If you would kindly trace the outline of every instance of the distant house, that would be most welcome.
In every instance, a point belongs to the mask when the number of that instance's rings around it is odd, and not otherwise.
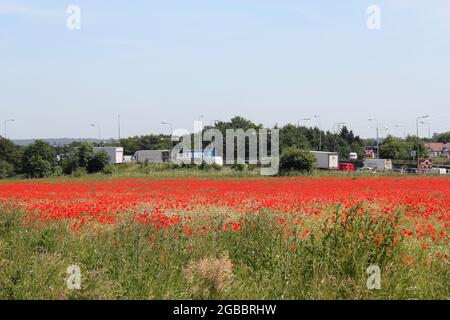
[[[425,145],[428,151],[429,156],[433,158],[436,157],[445,157],[450,158],[450,143],[426,143]]]
[[[369,159],[375,159],[375,151],[372,149],[366,149],[364,152],[364,158]]]

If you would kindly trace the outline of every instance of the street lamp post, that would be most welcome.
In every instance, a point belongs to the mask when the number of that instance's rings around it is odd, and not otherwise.
[[[334,123],[334,130],[335,134],[339,133],[336,131],[342,126],[346,124],[345,122],[336,122],[338,123]]]
[[[419,137],[419,120],[424,119],[429,117],[429,115],[423,115],[425,116],[420,116],[416,118],[416,129],[417,147],[416,151],[417,161],[417,168],[419,169],[420,162],[419,151],[420,138]]]
[[[119,113],[118,116],[118,139],[120,143],[121,137],[121,117]]]
[[[202,119],[204,119],[204,115],[200,115],[198,118],[197,122],[198,121],[199,128],[198,126],[199,133],[201,133],[203,129],[203,124]]]
[[[4,123],[4,128],[5,138],[7,138],[7,123],[9,122],[13,122],[16,120],[12,119],[7,119],[9,120],[5,120]]]
[[[376,132],[377,148],[377,159],[379,159],[379,121],[376,119],[371,118],[367,120],[370,121],[376,121]]]
[[[322,128],[321,121],[321,117],[317,115],[314,115],[313,117],[318,119],[319,121],[319,142],[318,151],[321,151],[322,147],[322,134],[321,130],[322,132],[321,126]]]
[[[310,118],[302,118],[304,119],[299,119],[297,123],[297,147],[300,147],[300,122],[303,121],[309,121],[312,119]]]
[[[99,147],[101,146],[101,130],[99,125],[97,124],[90,124],[91,127],[97,127],[98,129],[98,133]]]
[[[431,124],[430,122],[420,121],[420,124],[423,124],[428,126],[428,139],[431,140]]]
[[[333,128],[334,126],[334,131],[336,136],[334,138],[334,152],[336,152],[337,136],[338,132],[337,134],[338,128],[339,128],[344,125],[346,125],[346,123],[344,122],[336,122],[338,123],[334,123]]]
[[[216,127],[217,126],[217,122],[219,122],[222,120],[211,120],[210,123],[210,127]]]
[[[403,128],[403,139],[406,139],[406,129],[404,125],[395,125],[395,128]]]

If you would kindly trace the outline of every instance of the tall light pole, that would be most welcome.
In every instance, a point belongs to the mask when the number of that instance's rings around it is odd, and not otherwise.
[[[335,134],[339,133],[336,131],[342,126],[347,124],[344,122],[337,122],[336,124],[335,122],[333,126]]]
[[[13,122],[16,120],[12,119],[7,119],[9,120],[5,120],[4,123],[4,130],[5,138],[7,138],[7,123],[9,122]]]
[[[419,146],[420,142],[419,133],[419,120],[424,119],[429,117],[429,115],[424,115],[416,118],[416,129],[417,147],[416,151],[417,161],[417,168],[419,169],[420,162],[419,153]]]
[[[395,128],[403,128],[403,139],[406,139],[406,129],[404,125],[395,125]]]
[[[170,127],[169,145],[169,160],[171,156],[171,154],[172,141],[171,139],[173,131],[173,127],[172,123],[168,122],[161,122],[162,125],[166,125]]]
[[[379,121],[377,119],[369,118],[368,121],[375,121],[376,123],[376,132],[377,148],[377,159],[379,159]]]
[[[214,127],[217,126],[217,122],[219,122],[222,120],[211,120],[210,123],[210,127]]]
[[[317,115],[314,115],[313,118],[317,118],[319,122],[319,144],[318,151],[321,151],[322,147],[322,138],[321,117]]]
[[[333,151],[336,152],[337,137],[337,133],[338,129],[339,128],[347,123],[344,122],[337,122],[336,124],[335,122],[333,126],[336,137],[334,137],[334,146]]]
[[[198,129],[199,133],[201,133],[203,129],[203,125],[202,120],[204,117],[204,115],[200,115],[197,120],[198,122],[198,127],[199,125]]]
[[[120,142],[121,136],[121,118],[119,113],[118,116],[118,138]]]
[[[428,139],[431,140],[431,123],[429,122],[424,121],[420,121],[420,124],[423,124],[428,126]]]
[[[386,131],[387,133],[388,134],[387,130],[388,132],[389,128],[387,127],[386,127],[379,128],[379,131]],[[380,138],[382,138],[382,136],[380,133]]]
[[[300,122],[303,121],[309,121],[312,119],[310,118],[302,118],[304,119],[299,119],[297,123],[297,147],[300,147]]]
[[[99,147],[101,146],[101,130],[99,125],[97,124],[90,124],[91,127],[97,127],[98,129],[98,133]]]

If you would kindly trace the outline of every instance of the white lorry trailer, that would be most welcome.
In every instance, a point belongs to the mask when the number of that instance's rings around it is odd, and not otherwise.
[[[339,169],[339,154],[335,152],[314,151],[310,151],[315,155],[316,159],[316,160],[313,165],[315,167],[320,169],[335,170]]]
[[[447,174],[447,170],[444,168],[433,168],[430,170],[430,174],[439,175],[445,175]]]
[[[123,147],[94,147],[94,152],[97,153],[103,151],[107,153],[109,155],[110,159],[110,163],[115,164],[119,164],[123,163]]]
[[[363,164],[365,168],[370,168],[373,170],[379,171],[392,170],[393,168],[392,161],[389,159],[366,159]]]
[[[168,162],[169,160],[169,150],[140,150],[135,152],[133,159],[134,160],[139,163],[161,163]]]

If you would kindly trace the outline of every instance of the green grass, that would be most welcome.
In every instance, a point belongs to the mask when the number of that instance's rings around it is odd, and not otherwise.
[[[255,166],[243,166],[242,171],[230,166],[225,166],[221,168],[207,166],[203,168],[195,165],[180,167],[166,163],[164,164],[124,164],[113,166],[111,172],[107,174],[103,173],[87,174],[80,169],[71,175],[54,175],[44,179],[47,181],[61,181],[62,178],[71,179],[77,179],[98,180],[116,178],[161,178],[165,179],[182,178],[208,178],[212,179],[231,178],[256,178],[261,177],[259,168]],[[353,177],[351,178],[366,177],[399,176],[406,176],[397,172],[391,171],[371,173],[372,172],[345,172],[334,170],[314,170],[308,173],[293,171],[283,175],[292,177],[297,176],[326,177]],[[24,180],[24,175],[18,175],[14,177],[5,179],[0,179],[0,183],[20,180]]]
[[[450,265],[434,254],[445,250],[442,244],[430,243],[431,249],[422,250],[423,243],[415,240],[401,241],[393,247],[395,225],[384,219],[373,222],[368,211],[361,217],[357,208],[350,212],[346,222],[339,221],[339,207],[328,217],[334,228],[325,229],[321,222],[308,226],[312,233],[303,239],[285,239],[285,234],[278,229],[271,211],[249,214],[242,218],[239,232],[212,231],[190,238],[174,237],[173,233],[181,230],[153,230],[149,227],[131,221],[112,226],[100,226],[94,231],[90,229],[76,233],[70,230],[70,223],[61,222],[24,224],[22,212],[3,207],[0,216],[0,299],[188,299],[192,298],[211,299],[450,299]],[[69,290],[66,286],[66,267],[76,264],[81,268],[82,290]],[[368,290],[366,268],[375,263],[381,268],[381,290]],[[201,226],[207,222],[211,227],[223,225],[223,212],[211,210],[191,223]],[[380,232],[386,236],[380,245],[375,244],[373,235]],[[414,264],[405,263],[406,256],[414,258]]]

